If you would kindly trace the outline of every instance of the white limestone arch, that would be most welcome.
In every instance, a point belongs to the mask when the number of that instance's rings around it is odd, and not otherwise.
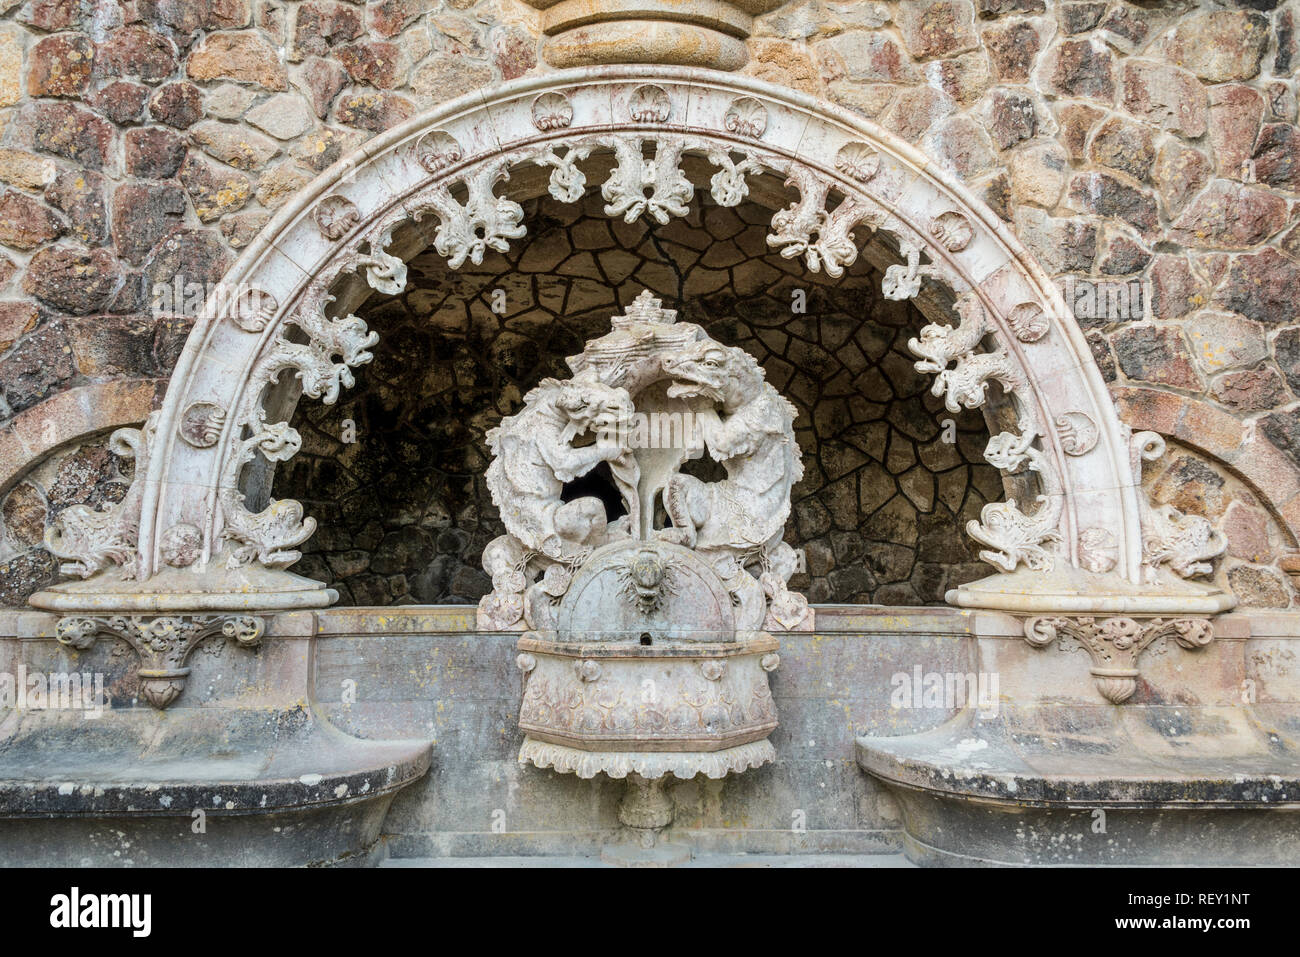
[[[958,297],[953,324],[931,324],[911,344],[921,370],[936,374],[936,388],[952,409],[980,406],[992,381],[1013,397],[1017,428],[993,436],[986,457],[1007,472],[1034,471],[1043,493],[1035,502],[994,503],[968,529],[1003,573],[1081,569],[1132,589],[1165,565],[1184,576],[1209,569],[1203,560],[1223,549],[1202,521],[1151,509],[1139,491],[1140,458],[1159,453],[1158,435],[1131,436],[1118,417],[1089,347],[1051,280],[1006,226],[961,184],[883,128],[814,98],[747,77],[671,67],[637,66],[561,72],[518,81],[466,96],[377,137],[325,172],[280,210],[224,277],[225,295],[210,299],[186,343],[162,408],[138,435],[125,437],[138,451],[137,480],[126,500],[111,512],[66,511],[49,544],[84,579],[33,597],[34,606],[63,610],[114,605],[156,609],[313,606],[330,602],[329,591],[284,571],[315,526],[297,503],[281,501],[256,514],[244,507],[244,465],[255,456],[282,461],[297,451],[298,435],[265,406],[269,382],[297,376],[306,395],[332,401],[366,360],[377,335],[331,300],[344,276],[359,274],[372,288],[397,293],[405,284],[405,262],[393,250],[394,232],[415,221],[453,268],[524,234],[510,170],[538,169],[553,197],[576,202],[586,184],[583,162],[600,151],[616,160],[600,184],[610,216],[684,216],[696,190],[681,170],[682,155],[703,156],[714,169],[709,188],[720,205],[740,203],[756,173],[775,173],[796,189],[800,199],[773,214],[769,245],[835,277],[855,258],[872,230],[892,235],[906,261],[886,272],[885,295],[910,299],[931,276]]]

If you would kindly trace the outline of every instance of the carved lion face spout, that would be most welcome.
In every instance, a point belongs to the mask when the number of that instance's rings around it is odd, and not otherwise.
[[[703,340],[685,347],[679,354],[664,356],[661,361],[663,370],[674,380],[667,390],[668,398],[687,398],[702,397],[721,404],[726,411],[732,411],[756,395],[760,384],[755,373],[744,360],[748,356],[734,348],[722,346],[710,340]]]
[[[568,433],[572,436],[586,432],[616,434],[619,428],[629,420],[633,411],[633,404],[626,390],[609,386],[599,382],[575,381],[564,384],[557,404],[564,412],[570,423]]]

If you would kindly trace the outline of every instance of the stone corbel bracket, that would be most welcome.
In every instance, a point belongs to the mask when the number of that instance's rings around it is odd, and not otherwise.
[[[266,626],[264,619],[253,615],[181,615],[159,616],[120,615],[111,617],[69,616],[58,620],[55,636],[60,643],[83,651],[89,649],[101,636],[123,640],[140,656],[141,691],[150,704],[161,710],[173,703],[183,691],[191,669],[185,664],[191,653],[204,641],[217,637],[232,639],[239,647],[254,648],[260,645]]]
[[[1061,647],[1082,647],[1092,659],[1091,673],[1102,696],[1114,704],[1121,704],[1135,694],[1139,673],[1138,661],[1143,652],[1159,639],[1171,639],[1184,649],[1193,650],[1206,646],[1214,637],[1212,621],[1202,618],[1189,618],[1075,617],[1040,616],[1024,619],[1024,638],[1030,646],[1042,649],[1058,639]]]

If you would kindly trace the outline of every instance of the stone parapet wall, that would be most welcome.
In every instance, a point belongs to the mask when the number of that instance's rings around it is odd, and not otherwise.
[[[1297,517],[1279,508],[1300,467],[1300,327],[1294,302],[1300,283],[1300,132],[1296,125],[1296,71],[1300,64],[1300,3],[1157,5],[1046,0],[961,0],[939,3],[794,0],[755,21],[745,73],[820,96],[867,116],[912,142],[983,195],[1073,297],[1102,372],[1117,390],[1137,387],[1172,396],[1259,437],[1278,453],[1242,482],[1243,469],[1206,458],[1203,467],[1252,498],[1236,510],[1178,491],[1177,505],[1245,528],[1222,573],[1248,603],[1276,605],[1295,598],[1277,554],[1294,548]],[[190,326],[183,303],[153,308],[155,284],[214,282],[280,205],[317,173],[378,132],[453,97],[548,67],[540,57],[540,14],[518,0],[303,0],[199,0],[183,3],[54,0],[0,1],[0,434],[57,395],[113,381],[165,378]],[[49,486],[18,484],[5,502],[0,560],[49,568],[31,537],[33,508],[53,509]],[[1123,316],[1104,307],[1106,295],[1133,284],[1142,293]],[[61,426],[49,441],[23,445],[33,460],[79,434]],[[1135,428],[1161,426],[1135,415]],[[84,433],[104,428],[88,416]]]

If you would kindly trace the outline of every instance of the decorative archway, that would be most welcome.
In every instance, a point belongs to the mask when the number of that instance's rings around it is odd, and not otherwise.
[[[686,214],[697,188],[684,170],[707,167],[712,198],[723,207],[742,202],[759,179],[775,175],[799,196],[773,213],[768,245],[835,278],[861,253],[854,231],[881,234],[898,248],[885,274],[885,296],[913,299],[928,277],[950,291],[959,323],[926,326],[909,345],[950,410],[981,407],[996,382],[1014,414],[1014,427],[994,431],[985,458],[1005,472],[1031,474],[1039,490],[1034,503],[995,502],[966,527],[1002,575],[949,594],[954,604],[1026,611],[1217,611],[1231,606],[1231,597],[1177,580],[1204,572],[1223,547],[1203,520],[1149,507],[1139,490],[1140,460],[1160,453],[1162,442],[1152,432],[1132,436],[1120,420],[1087,344],[1051,281],[1003,223],[959,184],[890,132],[815,99],[748,78],[668,67],[609,67],[551,74],[468,96],[378,137],[322,175],[276,215],[227,275],[190,335],[161,409],[142,430],[121,438],[138,453],[137,482],[112,512],[66,511],[49,545],[82,579],[33,596],[33,605],[54,610],[224,611],[324,606],[330,590],[285,571],[316,526],[295,501],[273,501],[257,512],[247,505],[268,465],[292,457],[301,442],[283,415],[301,393],[332,403],[366,361],[378,335],[348,311],[373,290],[396,293],[406,284],[405,258],[430,245],[455,268],[524,235],[518,200],[547,191],[560,201],[575,202],[598,174],[607,215],[663,221]]]

